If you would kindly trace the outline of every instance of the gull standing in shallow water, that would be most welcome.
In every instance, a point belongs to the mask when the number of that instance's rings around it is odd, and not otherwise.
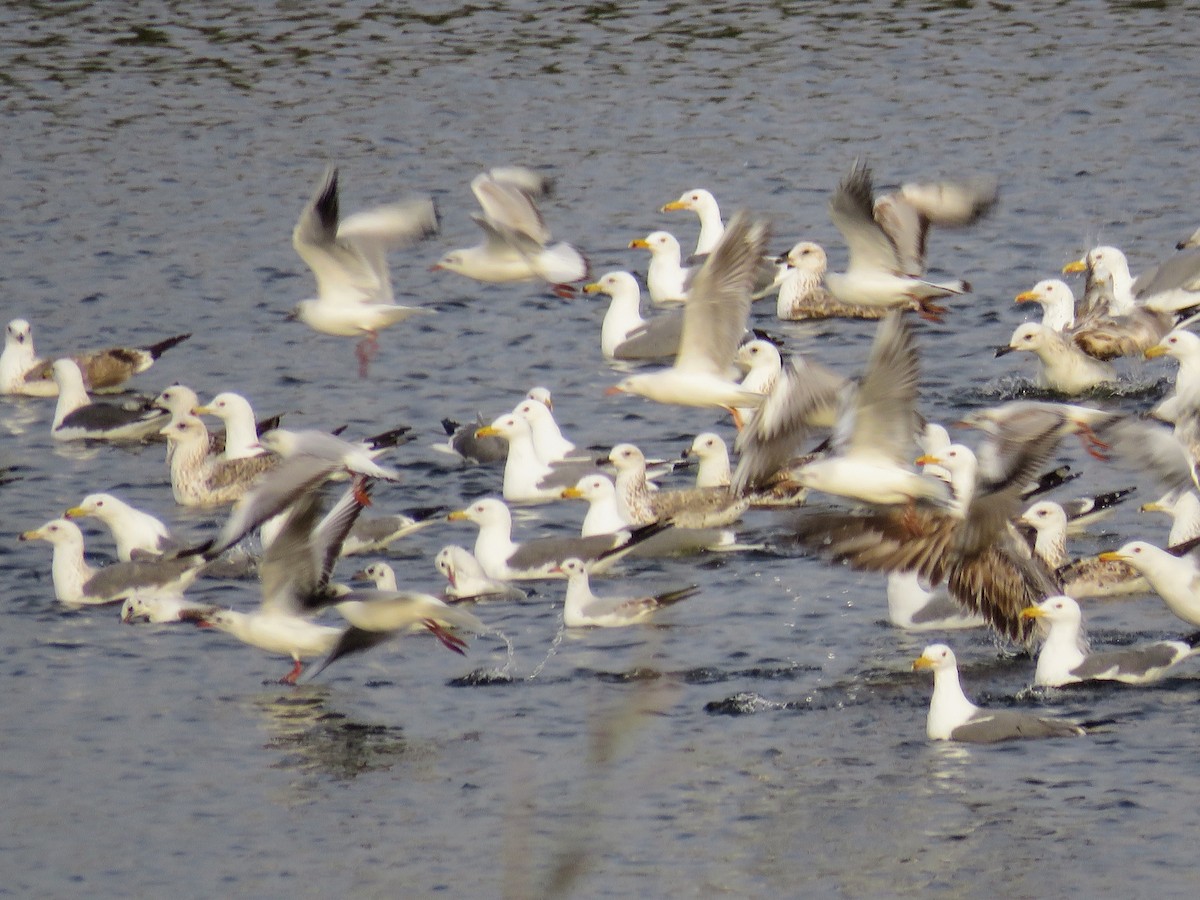
[[[1077,602],[1068,595],[1051,597],[1022,611],[1022,616],[1048,622],[1049,630],[1038,656],[1034,685],[1056,687],[1079,682],[1107,680],[1140,685],[1160,680],[1177,664],[1200,651],[1200,632],[1183,639],[1161,641],[1097,653],[1089,653],[1082,630],[1082,614]]]
[[[694,278],[684,316],[684,324],[678,354],[672,367],[628,376],[607,392],[637,394],[657,402],[727,409],[740,427],[738,408],[757,407],[762,401],[762,395],[742,388],[729,377],[734,359],[749,314],[751,287],[755,267],[764,250],[768,230],[766,224],[739,212],[733,219],[717,249],[709,256]]]
[[[329,335],[361,337],[356,350],[361,378],[365,376],[378,347],[377,332],[413,315],[432,310],[396,305],[386,257],[388,251],[435,232],[438,224],[432,200],[421,199],[378,207],[339,220],[338,171],[331,166],[323,177],[314,196],[305,207],[293,231],[293,247],[314,274],[317,284],[318,298],[301,301],[289,315],[316,330]]]
[[[927,719],[927,736],[932,740],[947,740],[976,743],[994,743],[1007,740],[1079,736],[1085,733],[1082,727],[1067,720],[1042,717],[1014,710],[985,710],[972,703],[962,691],[955,655],[945,644],[933,644],[925,648],[921,656],[912,663],[913,670],[931,668],[934,675],[934,688]]]

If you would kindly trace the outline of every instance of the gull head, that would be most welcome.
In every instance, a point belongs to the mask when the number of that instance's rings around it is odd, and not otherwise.
[[[512,414],[508,414],[499,417],[488,425],[476,430],[475,438],[498,437],[508,440],[520,434],[524,425],[524,431],[528,431],[528,422],[524,419]]]
[[[1169,333],[1157,344],[1147,349],[1144,354],[1147,359],[1168,355],[1178,360],[1188,357],[1197,355],[1200,350],[1200,337],[1185,329],[1175,329]]]
[[[912,662],[912,670],[933,669],[935,673],[956,668],[956,658],[953,652],[946,644],[933,644],[924,648],[922,654]]]
[[[1061,505],[1052,501],[1041,501],[1032,505],[1020,516],[1019,521],[1029,525],[1039,532],[1046,529],[1057,528],[1065,528],[1067,523],[1067,516]]]
[[[628,247],[646,249],[654,256],[665,253],[673,253],[676,257],[681,254],[680,246],[676,238],[668,232],[662,231],[655,231],[642,238],[631,241]]]
[[[484,498],[463,509],[450,512],[447,517],[447,521],[469,521],[481,527],[490,525],[511,524],[511,515],[506,505],[501,501],[494,498]]]
[[[117,506],[118,502],[112,495],[104,493],[89,494],[76,506],[72,507],[65,511],[64,518],[71,519],[93,516],[102,517],[112,509]]]
[[[579,558],[571,557],[562,561],[550,571],[556,574],[564,574],[568,579],[577,578],[588,575],[587,570],[583,561]]]
[[[1065,594],[1049,597],[1037,604],[1024,608],[1020,614],[1020,618],[1037,619],[1043,619],[1051,624],[1068,623],[1079,625],[1082,620],[1081,610],[1077,602]]]
[[[545,406],[548,410],[553,411],[554,407],[551,390],[543,386],[537,386],[530,388],[526,395],[526,400],[535,401]]]
[[[641,450],[633,444],[627,443],[621,443],[614,446],[610,452],[609,460],[619,472],[632,471],[645,467],[645,457]]]
[[[468,266],[466,255],[463,250],[454,250],[445,254],[435,263],[430,267],[430,271],[447,271],[464,274]]]
[[[718,435],[712,432],[705,432],[697,435],[690,446],[683,453],[684,457],[695,456],[703,460],[728,455],[728,449],[723,439]]]
[[[582,290],[586,293],[604,293],[611,297],[625,293],[630,293],[636,297],[640,296],[640,286],[632,274],[625,271],[617,270],[606,273],[598,281],[585,285]]]
[[[199,405],[199,399],[197,394],[189,388],[181,384],[174,384],[166,389],[157,396],[152,405],[165,410],[173,414],[183,414],[191,411]]]
[[[1015,296],[1015,303],[1037,302],[1044,305],[1065,302],[1074,305],[1074,296],[1069,286],[1064,282],[1058,279],[1049,279],[1038,282],[1030,289]]]
[[[560,496],[565,499],[582,499],[588,501],[615,495],[615,487],[610,479],[606,475],[597,475],[583,476],[575,485],[564,489]]]
[[[162,429],[158,432],[170,442],[180,443],[201,440],[207,440],[207,429],[199,418],[191,414],[187,414]]]
[[[823,248],[818,244],[808,241],[796,243],[780,260],[799,270],[808,272],[818,275],[823,275],[827,268],[827,257]]]
[[[717,203],[712,193],[704,189],[692,189],[681,195],[677,200],[669,202],[661,207],[660,212],[684,210],[700,211],[706,209],[717,209]]]
[[[83,542],[82,532],[73,522],[60,518],[48,522],[36,529],[23,532],[19,537],[20,541],[43,540],[55,545],[64,544],[77,544],[81,547]]]
[[[253,416],[252,408],[247,400],[239,394],[232,392],[224,392],[217,395],[207,404],[203,406],[198,406],[193,409],[193,413],[199,415],[212,415],[224,419],[242,412]]]
[[[295,453],[300,442],[297,434],[286,429],[277,428],[266,432],[259,439],[259,444],[264,448],[285,457]]]
[[[1125,544],[1116,550],[1103,552],[1098,555],[1098,559],[1104,561],[1123,562],[1141,571],[1145,565],[1150,564],[1156,553],[1160,554],[1166,552],[1145,541],[1133,541]]]
[[[995,354],[998,357],[1014,351],[1023,351],[1035,353],[1039,350],[1047,346],[1047,331],[1046,327],[1037,322],[1027,322],[1017,327],[1012,336],[1008,345],[996,349]]]
[[[749,370],[762,366],[781,366],[781,358],[778,348],[769,341],[761,339],[755,339],[744,344],[739,347],[735,357],[735,363],[740,369]]]
[[[18,346],[27,345],[32,347],[31,327],[28,321],[18,318],[10,321],[6,328],[6,346]]]

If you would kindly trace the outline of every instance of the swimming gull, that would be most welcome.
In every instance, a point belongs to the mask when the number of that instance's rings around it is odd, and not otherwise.
[[[544,401],[528,397],[514,408],[513,414],[524,418],[529,425],[534,451],[538,459],[545,465],[552,465],[569,457],[575,451],[575,444],[563,436],[550,406]],[[535,388],[534,391],[545,391],[548,399],[550,393],[543,388]]]
[[[431,507],[412,511],[413,515],[399,514],[376,516],[359,516],[343,543],[341,552],[343,557],[383,551],[395,542],[437,522],[445,511],[445,507]]]
[[[889,572],[886,587],[889,623],[896,627],[914,632],[956,630],[983,627],[987,625],[986,620],[980,615],[966,611],[952,599],[944,585],[934,589],[915,571]]]
[[[694,253],[698,255],[711,253],[715,248],[724,234],[725,227],[718,204],[711,192],[701,188],[697,188],[685,192],[676,200],[667,203],[661,207],[661,212],[682,210],[695,212],[700,220],[701,228]]]
[[[1125,562],[1143,575],[1171,612],[1189,624],[1200,626],[1200,570],[1194,550],[1199,539],[1192,539],[1178,546],[1162,549],[1144,541],[1127,542],[1115,551],[1107,551],[1099,555],[1099,559]]]
[[[218,611],[220,607],[211,604],[188,600],[182,597],[166,595],[151,595],[135,594],[124,601],[121,608],[120,618],[123,623],[130,624],[137,621],[144,621],[154,624],[181,622],[201,623],[209,615]]]
[[[646,461],[643,452],[633,444],[619,443],[612,448],[609,457],[617,472],[615,483],[618,509],[628,525],[642,526],[657,522],[669,522],[676,526],[676,531],[721,529],[738,521],[749,506],[749,499],[734,494],[725,486],[651,491],[646,479]]]
[[[508,447],[503,479],[502,496],[509,503],[533,504],[558,499],[564,486],[571,484],[584,473],[595,469],[590,460],[580,460],[551,466],[540,459],[535,448],[530,423],[524,416],[509,414],[497,418],[489,425],[475,432],[478,438],[497,436],[507,441]]]
[[[784,320],[799,321],[812,319],[841,318],[877,319],[885,316],[891,307],[878,305],[845,303],[834,297],[827,288],[825,280],[828,265],[826,252],[820,245],[810,241],[800,241],[778,260],[783,270],[780,280],[776,308],[777,317]],[[941,313],[930,307],[923,309],[916,300],[895,303],[895,308],[918,311],[927,319],[940,321]]]
[[[594,626],[599,627],[622,627],[643,622],[658,610],[694,596],[700,589],[695,585],[650,595],[636,595],[631,597],[597,596],[591,590],[587,567],[578,558],[567,558],[558,567],[568,580],[563,610],[563,623],[567,628]]]
[[[683,456],[688,459],[695,458],[699,460],[695,484],[696,488],[727,487],[731,484],[731,468],[727,445],[721,437],[713,432],[703,432],[696,435],[691,445],[683,451]]]
[[[683,320],[681,311],[671,311],[649,320],[644,319],[640,311],[640,288],[635,278],[628,272],[615,271],[604,274],[597,282],[584,285],[584,293],[604,293],[611,298],[601,329],[601,349],[605,358],[623,360],[654,360],[674,357],[678,349]]]
[[[682,251],[676,238],[667,231],[654,231],[644,237],[630,241],[629,248],[639,248],[648,250],[652,256],[646,275],[647,288],[652,305],[685,304],[689,298],[689,285],[693,272],[682,265]]]
[[[68,519],[95,517],[108,527],[116,544],[118,560],[129,561],[135,558],[157,557],[180,547],[165,524],[150,514],[137,509],[109,493],[97,493],[86,495],[79,504],[66,510],[64,517]]]
[[[1106,362],[1088,355],[1066,336],[1040,323],[1027,322],[1015,329],[1008,345],[998,347],[994,353],[998,357],[1014,351],[1023,351],[1035,354],[1039,360],[1038,386],[1065,394],[1077,394],[1118,380],[1116,370]]]
[[[52,373],[59,392],[50,436],[59,441],[92,440],[123,441],[141,441],[160,430],[167,417],[160,409],[139,406],[129,407],[112,403],[93,402],[87,393],[79,366],[69,358],[54,361]]]
[[[224,505],[240,499],[263,473],[278,465],[280,458],[274,454],[220,462],[211,456],[209,435],[202,421],[196,416],[186,415],[162,430],[170,445],[169,455],[172,492],[177,503],[184,506],[203,507]]]
[[[425,198],[373,208],[339,220],[338,169],[329,166],[293,229],[293,248],[311,270],[317,282],[317,298],[299,302],[289,315],[321,333],[361,338],[356,350],[361,376],[366,377],[369,364],[378,348],[377,332],[416,314],[433,310],[396,305],[386,256],[389,251],[437,231],[437,218],[432,200]]]
[[[628,528],[630,523],[623,517],[617,499],[616,487],[611,479],[602,472],[582,477],[575,485],[563,489],[561,495],[565,499],[582,499],[588,503],[588,509],[581,526],[581,536],[586,536],[611,534]]]
[[[441,548],[435,558],[435,566],[447,580],[445,594],[448,599],[458,601],[524,600],[528,598],[525,592],[504,581],[489,578],[471,552],[457,545],[448,545]]]
[[[441,423],[447,436],[445,444],[434,445],[436,450],[461,457],[464,461],[483,464],[501,461],[507,457],[508,443],[498,436],[477,437],[478,430],[488,426],[481,413],[477,413],[475,423],[461,424],[449,418],[442,419]]]
[[[266,452],[259,442],[258,425],[252,406],[244,396],[234,392],[223,392],[216,395],[207,405],[193,407],[192,413],[196,415],[212,415],[222,420],[225,427],[225,438],[224,447],[219,456],[220,460],[230,460],[258,456]]]
[[[972,703],[962,691],[955,655],[945,644],[933,644],[925,648],[922,654],[912,664],[913,670],[931,668],[934,675],[934,688],[927,719],[926,735],[932,740],[948,740],[976,743],[993,743],[1008,740],[1078,736],[1086,733],[1082,727],[1067,720],[1043,717],[1015,710],[985,710]]]
[[[4,349],[0,356],[0,394],[20,394],[34,396],[55,396],[58,390],[51,373],[52,360],[44,361],[38,358],[34,349],[31,325],[25,319],[13,319],[7,324]],[[70,358],[80,367],[85,385],[93,392],[115,389],[134,375],[145,371],[167,350],[189,338],[191,334],[182,334],[143,347],[115,347],[69,354]]]

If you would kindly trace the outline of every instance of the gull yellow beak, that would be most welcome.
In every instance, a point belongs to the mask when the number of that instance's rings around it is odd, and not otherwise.
[[[583,496],[581,491],[576,487],[566,487],[561,493],[561,498],[568,499],[579,499]]]
[[[1044,617],[1044,612],[1037,606],[1030,606],[1023,609],[1020,613],[1020,617],[1034,619]]]
[[[40,539],[44,536],[41,529],[33,529],[35,530],[26,531],[20,534],[19,540],[24,541]]]
[[[1086,271],[1087,267],[1086,259],[1080,259],[1067,263],[1062,269],[1062,273],[1067,274],[1078,273]]]
[[[1167,512],[1168,510],[1161,505],[1158,501],[1152,501],[1142,504],[1139,508],[1139,512]]]
[[[78,506],[67,509],[64,514],[64,518],[70,519],[89,516],[89,511],[81,507]]]
[[[1097,558],[1102,561],[1109,562],[1123,562],[1129,558],[1117,551],[1107,551],[1099,554]]]
[[[676,200],[677,201],[672,201],[665,204],[660,208],[660,212],[667,212],[688,209],[688,206],[680,201]]]
[[[602,292],[603,288],[599,283],[589,283],[582,288],[583,292],[591,294],[594,293]]]
[[[467,520],[467,510],[456,510],[449,513],[446,517],[447,521],[460,521]]]
[[[1162,344],[1158,344],[1147,349],[1144,354],[1146,359],[1153,359],[1165,355],[1167,351],[1166,347]]]
[[[630,241],[629,248],[636,248],[649,249],[649,244],[643,237]]]
[[[912,670],[917,670],[927,668],[931,668],[934,664],[932,660],[923,655],[912,661]]]
[[[915,459],[914,464],[919,465],[929,465],[931,464],[940,465],[942,462],[938,456],[931,454],[924,454]]]
[[[1016,295],[1015,299],[1015,303],[1036,302],[1040,300],[1040,296],[1036,291],[1030,290]]]
[[[194,408],[191,410],[191,414],[196,415],[208,415],[213,414],[211,409],[212,408],[206,405],[202,405]]]
[[[497,430],[489,425],[476,430],[474,435],[476,439],[486,437],[497,436],[498,434]]]

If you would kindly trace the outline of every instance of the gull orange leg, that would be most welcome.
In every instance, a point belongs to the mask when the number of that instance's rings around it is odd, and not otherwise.
[[[1086,452],[1092,457],[1101,461],[1107,461],[1111,458],[1106,451],[1110,449],[1110,445],[1099,438],[1089,425],[1081,424],[1075,430]]]
[[[378,340],[375,332],[369,332],[357,343],[355,352],[359,365],[359,377],[364,379],[368,377],[370,363],[378,351]]]
[[[295,659],[293,669],[279,681],[282,684],[295,685],[298,678],[302,670],[302,664],[299,659]]]
[[[355,475],[353,482],[353,495],[355,500],[363,507],[368,507],[372,505],[370,497],[366,490],[366,476],[360,475]]]

